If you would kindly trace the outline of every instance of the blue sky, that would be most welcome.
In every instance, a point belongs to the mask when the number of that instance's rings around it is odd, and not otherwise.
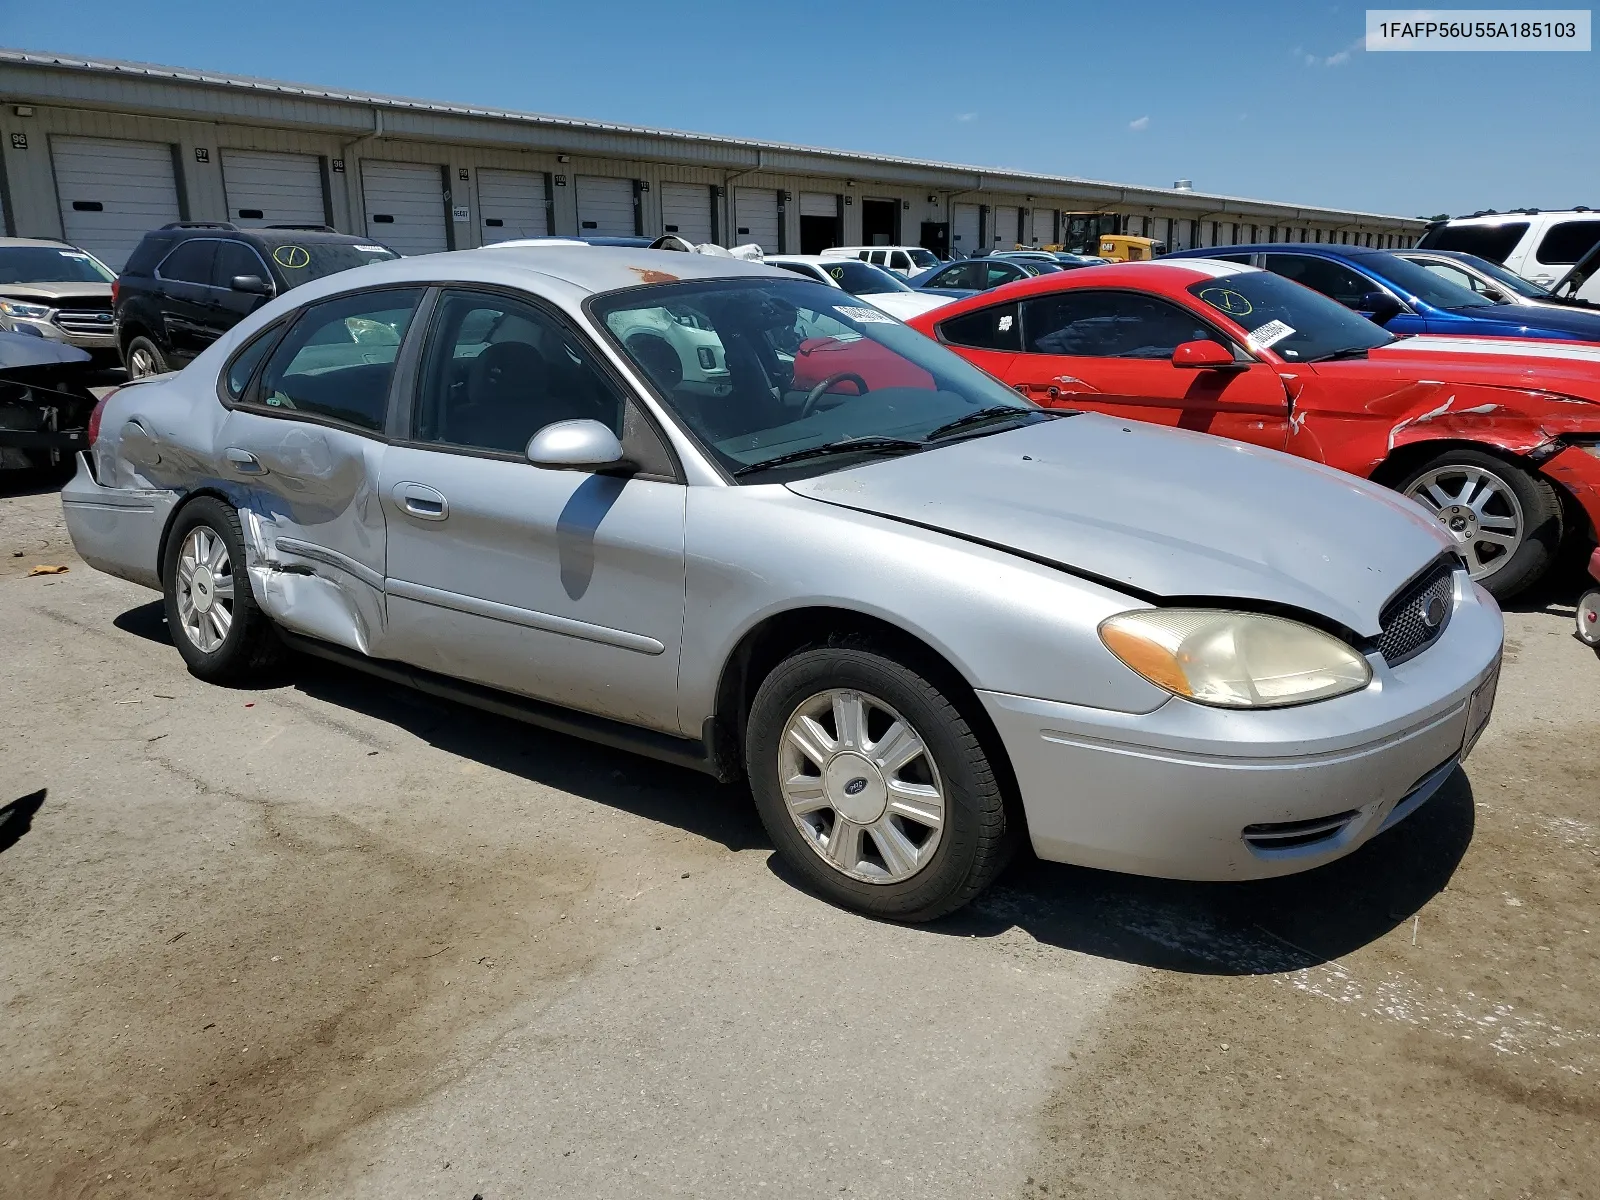
[[[0,0],[0,45],[178,65],[428,98],[1163,186],[1185,176],[1203,190],[1412,215],[1529,205],[1547,208],[1600,204],[1600,157],[1594,103],[1600,60],[1590,53],[1364,53],[1364,7],[1266,4],[951,2],[816,4],[614,0],[604,4],[389,0],[277,0],[270,4],[167,2],[57,4]]]

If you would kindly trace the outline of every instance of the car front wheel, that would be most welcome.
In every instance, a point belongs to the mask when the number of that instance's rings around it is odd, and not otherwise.
[[[1014,842],[999,782],[975,731],[943,691],[908,667],[866,649],[829,647],[800,651],[778,665],[760,686],[749,714],[746,750],[751,786],[760,815],[781,856],[819,893],[841,905],[871,916],[906,921],[928,921],[963,906],[987,887],[1005,865]]]
[[[1550,567],[1562,538],[1562,508],[1554,488],[1548,481],[1491,453],[1467,448],[1446,450],[1416,467],[1400,481],[1397,490],[1426,507],[1453,536],[1473,578],[1502,601],[1534,583]]]
[[[172,639],[193,675],[210,682],[224,684],[245,683],[263,673],[280,659],[283,648],[270,619],[256,604],[245,563],[242,534],[236,510],[209,496],[196,499],[181,511],[168,538],[162,573],[167,621]]]

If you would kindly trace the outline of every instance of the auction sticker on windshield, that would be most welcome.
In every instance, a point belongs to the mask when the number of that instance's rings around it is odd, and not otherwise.
[[[850,306],[835,306],[835,311],[848,319],[861,323],[897,323],[895,318],[874,308]]]
[[[1249,337],[1254,344],[1263,348],[1268,348],[1296,332],[1294,328],[1279,320],[1273,320],[1251,331]]]

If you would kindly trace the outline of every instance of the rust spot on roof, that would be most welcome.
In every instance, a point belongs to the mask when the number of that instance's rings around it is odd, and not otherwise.
[[[650,268],[630,267],[629,269],[638,274],[642,283],[649,284],[672,282],[678,281],[679,277],[675,275],[655,269]]]

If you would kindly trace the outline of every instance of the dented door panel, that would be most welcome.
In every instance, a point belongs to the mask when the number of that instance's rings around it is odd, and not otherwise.
[[[237,495],[253,584],[261,606],[286,629],[382,657],[387,636],[383,584],[385,564],[385,516],[375,488],[382,465],[383,443],[360,434],[331,426],[234,410],[227,415],[218,433],[216,468]]]

